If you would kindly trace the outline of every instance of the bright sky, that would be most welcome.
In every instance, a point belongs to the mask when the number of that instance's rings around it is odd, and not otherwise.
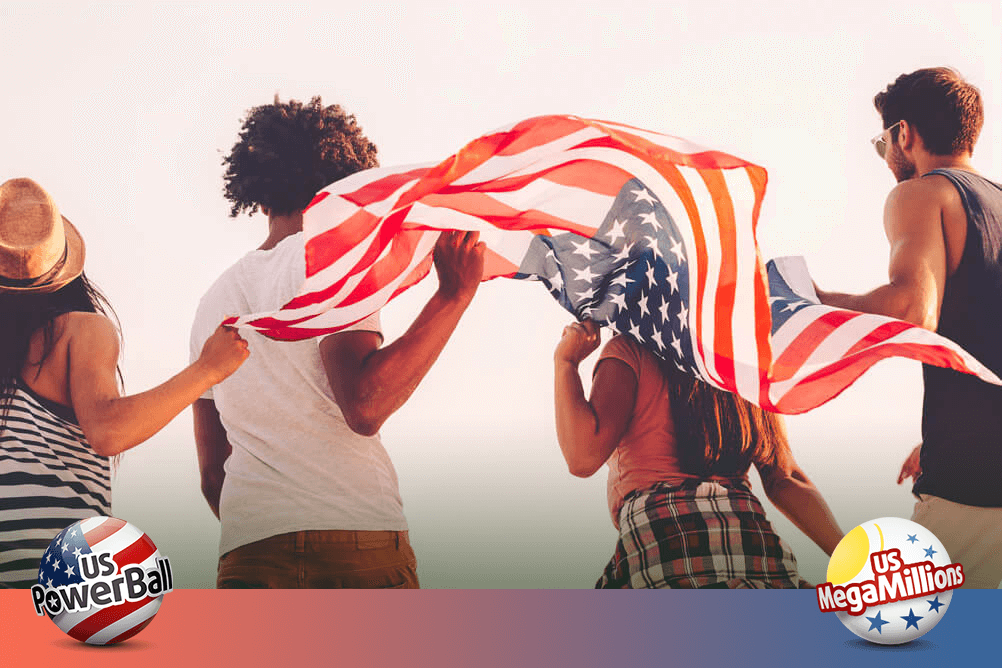
[[[882,128],[871,98],[899,74],[926,66],[952,65],[983,90],[987,123],[974,157],[976,166],[990,178],[1002,179],[1002,10],[997,2],[820,3],[576,2],[477,5],[473,3],[262,5],[95,5],[37,9],[27,4],[0,4],[4,92],[0,105],[0,180],[29,175],[45,186],[88,243],[87,271],[107,293],[123,322],[126,389],[135,392],[159,383],[186,365],[188,333],[197,300],[218,274],[265,238],[264,217],[230,219],[221,192],[221,156],[233,145],[244,110],[273,98],[321,96],[354,112],[386,165],[441,160],[478,135],[516,120],[544,113],[567,113],[619,121],[684,137],[767,166],[771,178],[758,234],[764,257],[804,254],[819,285],[844,290],[864,291],[886,278],[887,249],[881,226],[881,206],[894,181],[867,141]],[[397,467],[424,587],[591,587],[612,552],[616,536],[605,507],[605,469],[584,482],[567,474],[554,437],[551,352],[568,317],[539,285],[499,280],[483,286],[439,362],[407,405],[388,421],[381,435]],[[826,496],[844,530],[882,515],[911,516],[909,490],[894,485],[899,465],[919,438],[920,366],[909,361],[884,361],[842,396],[814,412],[788,419],[795,456]],[[125,456],[114,485],[114,513],[144,528],[173,561],[179,587],[213,585],[219,526],[201,499],[188,411],[162,432]],[[799,558],[805,578],[822,581],[828,561],[823,553],[767,503],[770,518]],[[433,278],[388,306],[382,318],[389,339],[403,332],[433,290]]]

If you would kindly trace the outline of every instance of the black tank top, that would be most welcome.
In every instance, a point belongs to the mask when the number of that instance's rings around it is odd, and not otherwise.
[[[974,376],[924,364],[924,395],[922,425],[921,474],[913,488],[914,493],[929,494],[967,505],[1002,508],[1002,387],[985,383]],[[956,342],[998,375],[1002,377],[1002,186],[970,172],[939,168],[928,173],[941,175],[949,179],[959,192],[967,215],[966,243],[958,269],[946,282],[937,332]]]

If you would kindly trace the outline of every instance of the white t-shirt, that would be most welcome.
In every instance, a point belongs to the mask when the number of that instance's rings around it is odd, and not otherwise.
[[[221,555],[239,546],[281,534],[303,530],[406,530],[396,472],[378,437],[361,436],[349,429],[335,401],[320,358],[318,339],[293,342],[274,341],[253,331],[240,331],[249,343],[250,354],[244,365],[203,397],[213,399],[233,450],[225,465],[225,478],[220,499]],[[220,276],[200,301],[191,333],[191,357],[196,360],[205,341],[226,317],[278,309],[296,295],[305,277],[304,242],[302,233],[285,238],[272,250],[250,252]],[[348,329],[380,332],[378,313]]]

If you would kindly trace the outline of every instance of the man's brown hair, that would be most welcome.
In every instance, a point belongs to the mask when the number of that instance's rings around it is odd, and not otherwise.
[[[922,69],[900,76],[882,92],[874,97],[874,106],[881,113],[885,129],[902,119],[912,125],[921,137],[928,152],[937,155],[954,155],[972,152],[983,125],[984,116],[982,100],[978,88],[964,80],[959,73],[949,67]],[[894,130],[894,140],[898,136]]]

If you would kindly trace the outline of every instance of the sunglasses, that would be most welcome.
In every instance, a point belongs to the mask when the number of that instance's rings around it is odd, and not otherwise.
[[[887,146],[887,138],[890,132],[901,123],[900,119],[899,121],[890,126],[883,131],[881,133],[870,140],[880,158],[884,159],[886,154]]]

